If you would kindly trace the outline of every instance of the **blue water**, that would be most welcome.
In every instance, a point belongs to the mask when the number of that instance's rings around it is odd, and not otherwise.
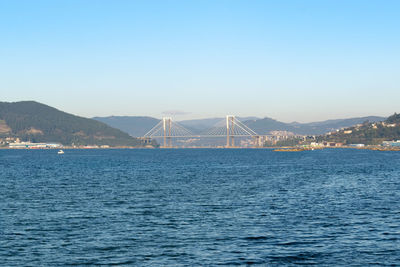
[[[200,149],[166,150],[66,150],[65,155],[57,155],[56,150],[0,150],[0,266],[120,265],[127,266],[176,266],[257,265],[261,266],[322,265],[345,265],[364,266],[369,264],[400,265],[400,152],[334,149],[298,152],[274,152],[270,150]]]

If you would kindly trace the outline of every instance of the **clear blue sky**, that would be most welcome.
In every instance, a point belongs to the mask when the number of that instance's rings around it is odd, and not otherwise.
[[[0,101],[35,100],[81,116],[136,115],[162,116],[164,111],[177,110],[177,119],[211,117],[232,114],[243,116],[266,116],[285,121],[310,121],[371,115],[388,115],[400,109],[400,1],[302,0],[249,1],[221,0],[176,1],[90,0],[24,1],[0,0]]]

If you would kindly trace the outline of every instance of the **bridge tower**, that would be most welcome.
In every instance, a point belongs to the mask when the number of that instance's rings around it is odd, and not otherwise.
[[[172,128],[172,118],[170,117],[165,117],[162,119],[163,123],[163,133],[164,145],[165,149],[166,147],[171,148],[172,146],[171,134]]]
[[[227,142],[226,146],[227,148],[234,147],[235,144],[234,143],[235,120],[235,116],[231,115],[227,115],[226,118],[226,126],[227,138]]]

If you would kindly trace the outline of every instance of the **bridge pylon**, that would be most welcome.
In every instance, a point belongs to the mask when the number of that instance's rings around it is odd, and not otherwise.
[[[226,126],[227,140],[226,147],[229,148],[234,147],[234,138],[233,134],[235,131],[235,116],[231,115],[227,115],[226,118]]]
[[[172,146],[171,134],[172,128],[172,118],[170,117],[165,117],[162,119],[163,123],[163,132],[164,136],[163,137],[164,143],[164,147],[167,148],[171,148]]]
[[[172,146],[172,138],[179,138],[190,137],[194,135],[193,133],[182,126],[178,123],[174,121],[173,121],[171,117],[163,117],[153,128],[144,135],[144,138],[159,138],[163,140],[163,148],[171,148]]]

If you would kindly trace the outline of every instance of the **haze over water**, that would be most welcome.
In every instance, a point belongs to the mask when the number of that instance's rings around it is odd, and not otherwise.
[[[259,265],[351,265],[364,266],[370,264],[397,265],[400,261],[400,155],[394,152],[330,149],[292,153],[280,153],[264,149],[199,149],[165,150],[67,150],[63,156],[52,150],[0,150],[0,260],[6,266],[120,265],[152,266],[241,265],[250,264]]]

